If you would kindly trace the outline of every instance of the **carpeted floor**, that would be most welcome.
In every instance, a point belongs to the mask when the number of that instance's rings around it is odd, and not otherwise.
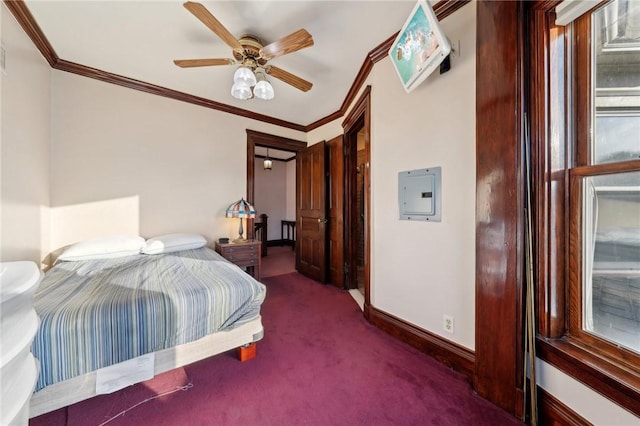
[[[110,421],[109,425],[454,425],[522,425],[518,421],[473,393],[469,385],[463,378],[440,363],[382,332],[365,321],[359,308],[348,293],[310,280],[295,272],[263,279],[269,290],[262,312],[266,337],[258,344],[257,359],[242,363],[237,360],[234,352],[226,353],[162,375],[149,382],[133,386],[113,394],[98,397],[32,420],[30,425],[97,425],[155,395],[183,386],[185,390],[180,390],[141,404]]]
[[[267,255],[261,259],[261,279],[263,278],[285,274],[295,271],[295,251],[292,250],[290,246],[270,246],[267,251]]]

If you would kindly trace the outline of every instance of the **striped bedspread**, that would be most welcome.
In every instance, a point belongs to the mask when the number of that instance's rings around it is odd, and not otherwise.
[[[34,306],[41,319],[41,325],[32,346],[32,352],[40,362],[41,370],[36,389],[148,353],[190,342],[215,332],[243,324],[259,315],[266,293],[266,287],[209,248],[196,249],[156,255],[139,255],[108,259],[58,263],[45,276],[34,297]]]

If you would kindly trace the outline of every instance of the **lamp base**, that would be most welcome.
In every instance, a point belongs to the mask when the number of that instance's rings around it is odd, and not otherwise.
[[[237,244],[240,243],[248,243],[250,240],[242,238],[240,238],[232,240],[232,242]]]

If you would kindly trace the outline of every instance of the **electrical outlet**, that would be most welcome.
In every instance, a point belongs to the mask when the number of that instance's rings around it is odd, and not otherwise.
[[[454,317],[449,315],[444,315],[443,318],[443,326],[444,330],[452,334],[454,333]]]
[[[460,57],[461,55],[461,44],[460,40],[457,40],[457,44],[455,43],[451,43],[452,50],[451,55],[454,57]]]

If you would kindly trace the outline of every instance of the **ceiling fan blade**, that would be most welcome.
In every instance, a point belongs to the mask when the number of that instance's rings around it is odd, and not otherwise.
[[[285,55],[313,45],[314,43],[312,36],[304,29],[301,29],[263,47],[260,52],[261,57],[268,60],[277,57]]]
[[[221,65],[231,65],[236,64],[234,60],[226,58],[214,58],[210,59],[194,59],[174,60],[175,65],[183,68],[194,67],[216,66]]]
[[[304,92],[308,91],[312,88],[313,84],[303,79],[280,68],[273,66],[268,66],[266,69],[267,74],[284,82]]]
[[[202,22],[227,44],[234,49],[243,50],[242,46],[238,40],[200,3],[187,1],[189,2],[184,3],[184,7],[192,13],[197,18]]]

